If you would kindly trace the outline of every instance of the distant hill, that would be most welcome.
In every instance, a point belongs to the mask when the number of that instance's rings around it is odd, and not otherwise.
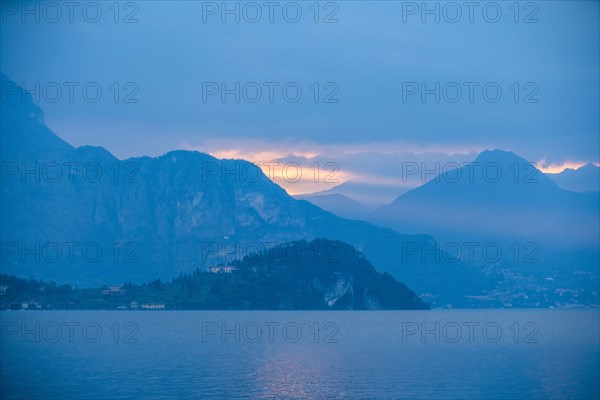
[[[365,219],[373,210],[353,200],[346,196],[339,194],[330,194],[326,195],[298,195],[293,197],[300,200],[305,200],[327,211],[344,218],[361,220]]]
[[[377,209],[370,220],[385,226],[389,226],[407,233],[428,232],[439,238],[484,239],[515,241],[533,241],[577,248],[598,248],[600,197],[599,193],[577,193],[563,189],[525,160],[511,152],[495,150],[482,152],[475,161],[458,170],[448,172],[431,181],[400,196],[390,204]]]
[[[168,282],[154,281],[139,285],[128,284],[111,288],[75,289],[69,286],[58,286],[38,281],[28,281],[4,275],[0,276],[0,283],[6,288],[1,300],[0,309],[19,308],[23,302],[30,302],[40,308],[103,309],[130,308],[132,303],[143,304],[162,304],[167,309],[224,309],[297,310],[377,310],[428,309],[427,305],[413,292],[386,273],[379,274],[363,255],[350,246],[342,242],[317,239],[310,242],[299,241],[277,246],[259,253],[250,255],[227,266],[215,267],[208,271],[197,270],[192,273],[182,274]]]
[[[556,174],[550,173],[545,174],[556,183],[560,188],[578,192],[595,192],[600,191],[600,167],[594,165],[589,163],[577,169],[572,169],[568,168],[561,172]]]
[[[255,304],[262,308],[323,309],[424,309],[428,307],[413,292],[386,273],[380,274],[361,253],[345,243],[321,239],[310,241],[298,241],[277,246],[255,255],[248,256],[231,264],[239,273],[239,284],[252,286],[252,296],[257,300],[245,300],[250,304]]]
[[[428,232],[435,237],[441,247],[451,249],[479,267],[496,282],[493,290],[487,298],[495,298],[506,306],[524,305],[537,306],[545,305],[577,307],[583,304],[599,304],[600,248],[600,193],[578,193],[563,189],[525,160],[512,152],[494,150],[483,152],[471,163],[458,170],[450,171],[400,196],[390,204],[379,208],[368,218],[371,222],[407,233]]]
[[[312,197],[317,196],[340,195],[344,196],[354,201],[371,209],[381,206],[390,202],[406,191],[410,190],[411,186],[404,187],[396,185],[391,185],[348,181],[327,190],[303,195]]]

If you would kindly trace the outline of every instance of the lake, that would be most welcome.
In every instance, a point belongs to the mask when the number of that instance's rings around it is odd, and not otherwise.
[[[234,399],[238,398],[403,399],[600,399],[600,310],[530,310],[443,310],[421,311],[250,311],[13,311],[1,313],[1,398],[6,399]]]

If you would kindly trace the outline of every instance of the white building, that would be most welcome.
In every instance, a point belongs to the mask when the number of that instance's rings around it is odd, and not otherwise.
[[[142,310],[143,309],[156,310],[163,310],[166,308],[164,303],[145,303],[141,305]]]

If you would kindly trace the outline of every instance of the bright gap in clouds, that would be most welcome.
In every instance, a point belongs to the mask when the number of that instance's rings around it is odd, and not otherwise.
[[[242,159],[256,164],[268,178],[285,189],[291,195],[296,195],[327,190],[353,178],[351,171],[342,171],[337,163],[331,162],[321,162],[317,160],[319,154],[310,152],[300,153],[286,153],[274,151],[260,151],[256,152],[239,150],[210,151],[213,156],[222,159]]]
[[[587,162],[580,162],[566,161],[562,163],[549,163],[545,160],[541,160],[536,163],[537,168],[544,173],[557,174],[562,172],[567,169],[571,169],[576,170],[589,163]],[[600,163],[591,163],[599,167]]]
[[[229,159],[243,159],[258,165],[265,175],[292,195],[308,194],[326,191],[349,181],[355,184],[362,184],[366,187],[397,188],[398,195],[425,183],[437,175],[458,165],[462,166],[473,161],[484,148],[478,147],[447,147],[441,146],[419,147],[404,143],[372,143],[364,146],[352,144],[344,145],[337,144],[333,145],[306,143],[296,143],[283,141],[266,143],[253,141],[237,141],[229,143],[213,143],[205,142],[198,146],[192,146],[188,143],[184,144],[184,148],[208,153],[218,158]],[[583,161],[547,162],[545,158],[532,164],[545,173],[559,173],[568,168],[576,169],[588,163]],[[418,164],[419,173],[407,176],[404,169],[408,163]],[[390,201],[390,198],[380,200],[382,204]],[[490,145],[489,149],[496,148]]]
[[[206,152],[218,158],[231,159],[243,159],[257,164],[269,178],[282,187],[291,195],[307,194],[325,191],[348,181],[355,183],[383,187],[398,187],[398,193],[404,192],[432,178],[431,173],[426,177],[411,176],[408,180],[403,177],[403,163],[439,164],[437,168],[442,171],[447,162],[464,163],[473,160],[481,149],[457,147],[453,148],[431,146],[427,148],[401,143],[383,143],[332,145],[308,143],[294,143],[290,142],[268,143],[252,141],[220,143],[205,142],[198,146],[185,143],[183,148]]]

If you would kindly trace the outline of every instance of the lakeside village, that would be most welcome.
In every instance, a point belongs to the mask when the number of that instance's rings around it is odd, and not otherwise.
[[[78,291],[69,286],[11,277],[3,275],[0,280],[0,311],[38,310],[81,309],[75,303],[68,300],[73,291]],[[98,289],[83,289],[83,291],[100,293],[102,304],[92,304],[90,308],[98,308],[124,310],[161,310],[177,308],[163,302],[149,301],[133,298],[127,302],[127,299],[133,295],[128,291],[133,285],[126,285],[104,286]],[[222,265],[209,268],[208,272],[214,274],[230,274],[238,268],[232,266]],[[154,281],[149,285],[157,285],[161,281]],[[94,296],[90,293],[90,297]]]
[[[31,301],[13,302],[8,302],[0,301],[0,310],[6,311],[13,310],[42,310],[63,309],[63,307],[56,308],[52,303],[43,303],[39,301],[29,300]],[[121,305],[117,306],[116,309],[123,310],[162,310],[166,309],[166,305],[163,303],[140,303],[136,300],[131,300],[129,306]],[[101,291],[102,296],[113,296],[126,295],[127,291],[121,286],[112,286],[108,287],[103,287]],[[8,286],[2,285],[0,288],[0,296],[3,297],[8,289]],[[75,304],[69,304],[73,306]]]
[[[185,309],[220,309],[219,300],[225,294],[222,290],[223,279],[230,277],[237,268],[229,265],[218,265],[197,273],[205,277],[198,283],[196,275],[175,279],[173,283],[168,283],[157,280],[139,285],[127,284],[88,289],[81,289],[33,279],[26,279],[0,274],[0,310],[6,311],[29,310],[64,310],[75,309],[120,310],[162,310]],[[545,305],[549,308],[598,308],[598,291],[592,291],[587,297],[584,289],[571,289],[558,286],[547,288],[548,284],[554,283],[554,278],[546,277],[544,285],[535,279],[525,277],[508,270],[502,270],[505,279],[492,291],[482,296],[469,296],[475,307],[525,308]],[[576,271],[575,275],[582,279],[593,279],[588,273]],[[211,290],[216,290],[219,295],[211,296]],[[188,294],[190,290],[194,292],[191,299]],[[422,298],[428,300],[427,293]]]

